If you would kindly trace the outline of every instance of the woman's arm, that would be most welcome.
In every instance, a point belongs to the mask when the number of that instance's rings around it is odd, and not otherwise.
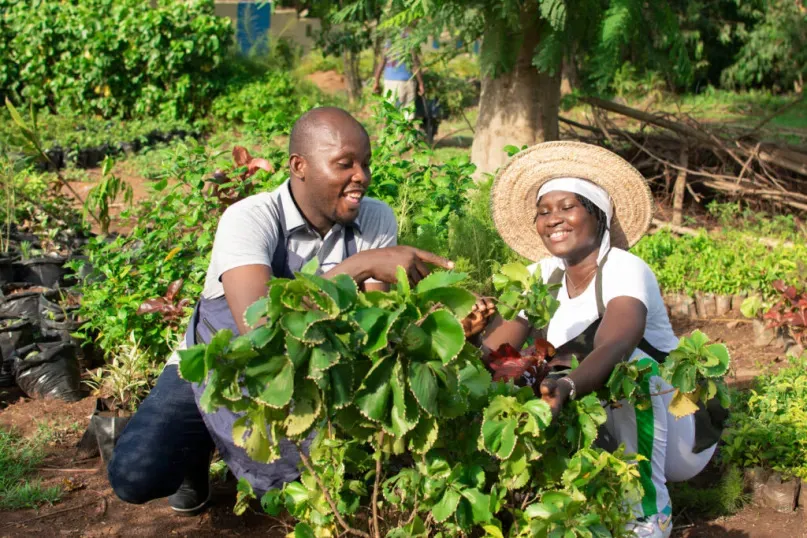
[[[646,323],[647,308],[641,301],[632,297],[622,296],[609,301],[602,321],[595,336],[594,349],[568,377],[574,383],[577,397],[593,392],[604,385],[618,363],[629,358],[643,337]],[[568,398],[571,389],[571,384],[547,379],[541,386],[542,397],[549,403],[555,416]]]

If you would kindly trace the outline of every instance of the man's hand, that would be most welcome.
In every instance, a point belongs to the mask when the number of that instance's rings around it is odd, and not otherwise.
[[[556,418],[564,405],[568,399],[571,389],[569,383],[560,383],[555,379],[547,377],[542,382],[540,386],[540,393],[543,400],[549,404],[553,418]]]
[[[425,95],[425,87],[423,82],[421,80],[418,84],[418,95],[422,96]]]
[[[397,282],[397,270],[399,266],[404,268],[412,285],[416,284],[431,272],[427,264],[431,264],[447,270],[453,269],[454,263],[447,259],[427,251],[408,246],[396,246],[363,251],[350,258],[365,265],[371,278],[384,282],[391,283]]]
[[[488,323],[489,318],[496,312],[496,307],[491,298],[483,297],[478,299],[472,309],[471,313],[461,322],[465,333],[466,338],[473,336],[484,330]]]

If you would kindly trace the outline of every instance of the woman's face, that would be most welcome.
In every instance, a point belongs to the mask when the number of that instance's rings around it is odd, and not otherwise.
[[[595,216],[589,213],[581,203],[574,193],[562,191],[555,191],[542,196],[537,207],[536,228],[545,246],[552,255],[570,261],[579,261],[599,247],[599,239],[597,235],[598,222]]]

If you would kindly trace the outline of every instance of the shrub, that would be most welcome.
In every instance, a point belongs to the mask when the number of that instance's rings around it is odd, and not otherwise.
[[[3,43],[0,47],[0,95],[30,102],[37,106],[108,116],[162,116],[170,118],[192,118],[205,114],[213,96],[226,79],[219,76],[232,34],[228,19],[213,16],[213,0],[194,0],[190,2],[159,0],[154,7],[139,0],[84,0],[80,1],[36,0],[31,2],[0,0],[0,10],[4,14],[0,28]]]
[[[743,405],[735,404],[729,427],[724,434],[725,444],[722,451],[724,461],[744,467],[762,466],[782,473],[799,477],[803,479],[807,478],[807,378],[804,374],[807,363],[807,355],[790,360],[790,365],[777,373],[761,376]]]

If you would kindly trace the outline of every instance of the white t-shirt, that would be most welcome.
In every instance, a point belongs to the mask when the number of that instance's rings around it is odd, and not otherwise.
[[[612,248],[602,269],[602,284],[603,302],[606,307],[613,298],[625,296],[637,299],[647,307],[647,316],[644,338],[655,348],[665,353],[677,348],[678,340],[673,332],[655,275],[645,262],[636,256],[624,250]],[[574,298],[569,298],[565,277],[557,295],[560,305],[546,329],[546,339],[556,348],[573,339],[580,334],[599,317],[597,307],[595,278],[582,294]],[[547,281],[556,268],[562,267],[559,258],[546,258],[528,267],[530,274],[540,268],[543,280]],[[630,358],[635,358],[647,355],[637,349]]]

